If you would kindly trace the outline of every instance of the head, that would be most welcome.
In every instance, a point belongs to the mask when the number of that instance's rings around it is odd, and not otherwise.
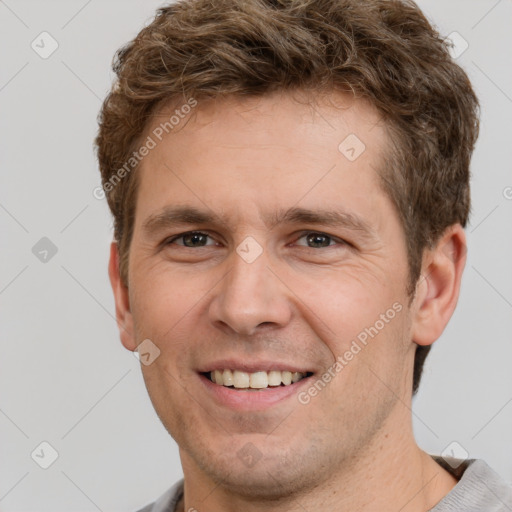
[[[427,352],[441,333],[455,307],[464,259],[464,228],[469,215],[469,162],[478,133],[477,100],[465,72],[451,60],[446,44],[413,2],[380,0],[285,1],[196,0],[176,3],[159,10],[155,20],[118,53],[113,67],[118,77],[102,108],[97,145],[102,181],[114,219],[115,235],[110,268],[123,344],[132,350],[147,337],[158,347],[161,356],[143,370],[150,395],[163,423],[199,466],[208,467],[200,451],[227,468],[233,467],[222,436],[235,433],[257,446],[264,425],[273,424],[291,444],[278,450],[283,438],[264,438],[274,449],[273,468],[297,454],[304,439],[283,421],[284,413],[311,418],[304,409],[316,407],[309,458],[320,460],[324,450],[318,420],[329,403],[335,407],[321,425],[336,425],[343,416],[347,439],[363,424],[361,436],[342,453],[332,452],[332,458],[348,457],[384,424],[398,397],[416,392]],[[237,411],[222,420],[208,402],[192,407],[184,385],[194,394],[195,379],[217,355],[295,360],[293,354],[303,354],[316,381],[357,341],[360,350],[354,360],[341,369],[317,399],[293,412],[287,408],[254,416]],[[194,424],[203,424],[209,416],[213,422],[203,436],[219,439],[218,445],[190,447],[186,431]],[[310,210],[344,211],[344,222],[335,228],[311,216]],[[171,237],[191,230],[209,233],[212,239],[194,238],[195,248]],[[236,249],[250,236],[248,251],[262,252],[249,264]],[[300,239],[292,227],[327,234],[332,238]],[[393,389],[367,397],[382,379]],[[177,207],[189,208],[172,217],[163,213]],[[355,405],[359,399],[372,414]]]

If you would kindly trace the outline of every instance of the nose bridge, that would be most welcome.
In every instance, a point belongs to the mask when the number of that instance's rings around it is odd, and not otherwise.
[[[246,240],[239,245],[229,258],[229,271],[218,288],[217,292],[210,306],[211,321],[227,325],[234,331],[248,335],[253,333],[258,326],[264,323],[282,327],[290,319],[290,306],[282,289],[279,282],[267,266],[269,262],[266,253],[261,249],[260,254],[256,255],[254,246],[250,246],[253,242]]]

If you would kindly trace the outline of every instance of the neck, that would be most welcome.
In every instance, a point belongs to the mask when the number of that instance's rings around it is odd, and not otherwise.
[[[402,418],[407,428],[383,428],[372,440],[369,446],[340,466],[330,478],[306,490],[304,494],[284,495],[275,501],[260,501],[233,493],[228,484],[217,483],[203,473],[187,454],[180,451],[184,474],[184,498],[176,510],[180,512],[191,510],[214,512],[227,512],[241,510],[249,512],[302,512],[306,510],[318,510],[342,512],[368,512],[378,510],[384,512],[424,512],[434,507],[456,484],[457,480],[417,446],[413,436],[409,417]]]

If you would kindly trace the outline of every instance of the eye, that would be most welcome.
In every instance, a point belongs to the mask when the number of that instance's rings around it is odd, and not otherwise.
[[[296,244],[302,246],[306,245],[309,248],[322,248],[335,246],[337,244],[344,244],[346,243],[342,240],[323,233],[317,232],[307,232],[301,235],[297,240]],[[305,239],[305,244],[297,243],[298,241]]]
[[[211,243],[207,243],[210,236],[206,233],[195,231],[189,232],[178,235],[168,240],[165,244],[168,245],[172,244],[177,245],[183,246],[189,248],[204,247],[210,245],[215,245],[215,241],[211,239]],[[182,243],[177,243],[178,239],[182,241]]]
[[[165,245],[176,245],[191,248],[197,248],[216,245],[216,242],[207,233],[196,231],[192,231],[190,232],[182,233],[173,237],[165,242]],[[303,232],[295,243],[297,245],[317,249],[329,247],[333,247],[337,245],[346,245],[346,242],[338,238],[319,232]],[[304,242],[299,242],[304,239]]]

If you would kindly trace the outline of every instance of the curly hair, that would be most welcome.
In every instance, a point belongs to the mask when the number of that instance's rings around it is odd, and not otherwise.
[[[465,228],[470,210],[469,173],[470,158],[478,135],[479,104],[466,73],[450,56],[449,45],[432,26],[412,0],[182,0],[158,10],[154,20],[129,43],[118,51],[113,63],[116,79],[101,109],[96,144],[103,187],[114,218],[114,236],[119,245],[121,278],[127,286],[129,253],[134,221],[137,187],[136,168],[112,186],[112,178],[126,164],[153,115],[165,104],[193,97],[197,100],[232,95],[242,97],[263,95],[277,90],[350,91],[355,97],[367,99],[382,116],[391,142],[379,174],[382,187],[396,206],[406,236],[409,271],[408,293],[412,298],[420,275],[423,251],[434,246],[448,226],[459,223]],[[430,347],[417,346],[414,365],[413,392],[417,391],[424,362]]]

